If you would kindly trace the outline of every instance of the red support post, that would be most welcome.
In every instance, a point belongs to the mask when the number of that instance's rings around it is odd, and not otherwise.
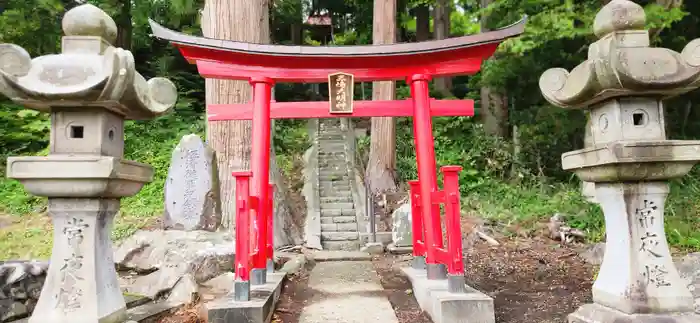
[[[265,284],[267,275],[267,238],[270,233],[267,229],[267,219],[270,215],[267,208],[269,185],[269,168],[271,139],[270,135],[271,121],[270,114],[271,92],[274,81],[268,78],[257,78],[249,80],[253,90],[253,106],[251,154],[251,168],[253,176],[253,181],[251,187],[251,194],[259,201],[253,211],[257,230],[256,241],[256,255],[254,259],[254,267],[251,280],[254,285]]]
[[[412,180],[408,182],[410,188],[409,192],[410,196],[411,212],[412,239],[413,247],[413,255],[414,257],[412,265],[414,269],[425,269],[425,249],[424,228],[420,205],[419,181],[415,180]]]
[[[250,195],[249,192],[251,172],[233,172],[236,182],[236,209],[235,244],[236,254],[234,268],[235,273],[234,292],[235,300],[242,301],[248,301],[250,297],[250,272],[251,268],[250,231]]]
[[[463,168],[459,166],[445,166],[440,169],[443,174],[443,188],[444,196],[446,225],[448,240],[447,264],[448,266],[448,290],[453,293],[466,292],[466,284],[464,274],[464,270],[462,246],[462,236],[460,218],[461,208],[459,186],[459,173]]]
[[[440,221],[440,207],[432,203],[432,194],[437,191],[436,164],[430,110],[429,83],[431,76],[422,74],[417,74],[412,76],[407,80],[410,85],[414,104],[414,128],[420,197],[421,213],[424,219],[423,224],[425,228],[426,266],[428,279],[443,279],[447,276],[445,266],[438,262],[438,249],[442,248],[442,235]]]
[[[274,195],[275,187],[273,183],[269,184],[268,196],[267,215],[268,213],[267,220],[267,272],[274,272],[274,263],[273,259],[274,253],[274,204]]]

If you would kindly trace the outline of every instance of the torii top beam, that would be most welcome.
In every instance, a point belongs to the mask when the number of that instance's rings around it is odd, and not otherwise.
[[[384,45],[342,46],[296,46],[257,44],[186,35],[166,28],[149,19],[154,36],[169,41],[178,47],[183,55],[189,62],[197,65],[200,75],[207,78],[246,80],[253,78],[268,78],[280,82],[307,83],[318,83],[327,82],[329,74],[340,72],[353,74],[356,81],[371,81],[404,79],[415,74],[427,74],[435,77],[473,74],[479,71],[482,62],[493,54],[501,42],[524,33],[526,18],[508,27],[499,30],[467,36],[415,43],[404,43]]]

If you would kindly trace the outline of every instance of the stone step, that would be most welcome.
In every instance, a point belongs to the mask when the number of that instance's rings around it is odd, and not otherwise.
[[[319,150],[318,153],[318,157],[319,161],[334,162],[338,162],[345,161],[346,159],[346,153],[343,151],[341,151]]]
[[[341,183],[341,182],[346,185],[349,185],[349,176],[345,175],[319,175],[319,181],[322,183],[326,182],[327,183]]]
[[[318,171],[325,170],[334,170],[343,169],[347,170],[347,162],[343,158],[342,162],[341,160],[319,160],[318,167]]]
[[[325,188],[327,189],[323,189],[319,190],[319,196],[322,197],[330,197],[341,196],[352,195],[352,191],[349,188],[345,189],[339,189]]]
[[[334,180],[320,180],[319,183],[319,188],[322,190],[329,190],[346,191],[350,191],[351,188],[349,179],[345,178],[347,179],[332,181]]]
[[[343,167],[344,168],[329,168],[325,169],[323,168],[319,169],[318,174],[319,175],[348,175],[348,171],[347,169]]]
[[[353,241],[351,240],[359,241],[359,236],[358,232],[339,231],[337,232],[321,232],[321,241]]]
[[[346,190],[350,190],[350,182],[348,177],[342,179],[336,180],[325,178],[319,178],[319,187],[322,189],[333,189]]]
[[[317,175],[322,176],[348,176],[349,174],[348,170],[344,169],[318,169],[317,174]]]
[[[321,197],[320,200],[322,204],[325,203],[339,203],[337,202],[344,203],[349,203],[353,202],[352,197],[351,195],[343,195],[341,196],[337,196]]]
[[[354,203],[351,202],[347,203],[341,203],[335,202],[337,203],[321,203],[321,210],[328,209],[354,209]]]
[[[320,219],[321,224],[342,223],[352,223],[356,224],[357,219],[356,216],[321,216]]]
[[[342,164],[339,163],[334,165],[329,165],[319,166],[318,170],[318,174],[321,175],[347,175],[349,171],[347,165],[346,167],[345,163]]]
[[[353,217],[357,214],[354,208],[346,209],[323,209],[323,208],[320,210],[321,218],[326,217],[331,217],[333,218],[343,216],[348,216]]]
[[[331,144],[342,145],[344,146],[347,142],[342,135],[337,138],[322,138],[324,139],[319,138],[319,144]]]
[[[339,157],[334,156],[330,157],[323,156],[319,156],[318,161],[319,167],[337,166],[341,166],[347,167],[347,163],[348,163],[347,159],[343,156]]]
[[[352,192],[348,190],[349,191],[338,191],[334,193],[336,194],[319,194],[320,197],[322,202],[327,202],[334,199],[339,200],[352,201],[353,195],[352,197]],[[323,200],[326,199],[328,200]]]
[[[327,151],[329,150],[341,152],[339,151],[345,151],[345,143],[338,143],[332,142],[322,141],[317,145],[320,147],[320,151]]]
[[[321,243],[324,250],[335,251],[355,251],[360,249],[361,245],[359,241],[322,241]]]
[[[318,158],[319,164],[324,162],[329,163],[341,163],[346,164],[347,162],[347,158],[345,158],[345,153],[333,153],[331,154],[319,152],[318,154]]]
[[[319,197],[321,198],[332,197],[345,196],[352,195],[352,192],[348,190],[346,191],[323,191],[319,192]]]
[[[319,159],[318,166],[320,169],[324,169],[339,168],[347,169],[347,160],[344,158],[332,158],[330,159],[322,159],[324,160]]]
[[[331,158],[329,159],[318,159],[318,166],[319,168],[330,167],[340,167],[347,168],[347,160],[344,158]]]
[[[340,182],[336,182],[332,186],[330,182],[322,182],[319,186],[320,193],[324,196],[334,196],[338,193],[343,193],[352,192],[350,185],[346,182],[344,183]]]
[[[358,231],[357,224],[358,223],[321,223],[321,231],[324,232],[356,232]]]

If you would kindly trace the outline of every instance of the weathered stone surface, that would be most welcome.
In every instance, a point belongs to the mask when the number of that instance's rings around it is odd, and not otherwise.
[[[119,287],[112,254],[111,225],[120,205],[119,199],[67,199],[51,198],[48,203],[48,211],[52,218],[54,227],[56,231],[49,269],[39,300],[29,322],[79,322],[118,320],[126,318],[126,305]],[[76,321],[74,316],[78,313],[91,313],[83,319]]]
[[[595,265],[599,265],[602,263],[605,251],[605,243],[597,243],[585,247],[583,250],[579,251],[579,256],[589,263]]]
[[[48,262],[26,261],[12,261],[0,264],[0,322],[6,322],[28,316],[34,309],[39,298],[48,267]]]
[[[32,58],[24,48],[11,44],[0,44],[0,93],[28,108],[52,114],[49,156],[13,157],[8,159],[8,176],[21,182],[31,194],[49,197],[48,210],[53,222],[53,246],[50,266],[35,309],[28,321],[32,323],[103,323],[124,322],[127,317],[125,301],[119,288],[110,236],[112,222],[119,209],[119,198],[135,195],[153,177],[153,169],[148,165],[124,159],[124,120],[129,119],[148,119],[165,113],[174,106],[178,96],[175,85],[167,79],[157,78],[147,80],[135,70],[134,56],[128,51],[111,45],[117,34],[116,23],[104,12],[90,3],[72,7],[62,18],[62,53]],[[33,305],[25,302],[12,302],[10,311],[18,313],[30,310]],[[34,290],[13,289],[11,294],[18,299],[29,298]]]
[[[115,260],[120,269],[137,271],[144,274],[124,281],[124,291],[149,297],[156,297],[171,290],[182,277],[189,274],[196,283],[200,284],[221,274],[233,268],[235,253],[235,244],[226,232],[188,231],[154,230],[156,231],[140,231],[120,244],[115,253]]]
[[[373,242],[365,244],[366,245],[361,248],[362,253],[363,251],[372,255],[379,255],[384,253],[385,247],[384,249],[384,244],[380,242]]]
[[[168,302],[173,302],[190,303],[194,301],[199,293],[199,286],[191,274],[186,274],[182,276],[171,290],[167,299]]]
[[[173,151],[170,166],[165,184],[165,208],[164,223],[166,227],[191,231],[196,230],[216,231],[221,223],[221,205],[219,197],[218,172],[214,151],[208,147],[195,133],[183,136]]]
[[[392,239],[394,246],[399,247],[405,247],[412,246],[412,228],[411,207],[410,203],[405,203],[396,209],[392,214],[392,220],[393,224],[392,229]]]
[[[665,48],[652,48],[648,31],[643,29],[646,23],[644,7],[630,0],[612,0],[604,6],[596,16],[593,29],[599,40],[590,46],[587,60],[569,72],[560,68],[548,69],[540,79],[540,88],[544,97],[553,104],[565,108],[580,108],[589,110],[590,116],[588,127],[591,134],[584,149],[562,154],[562,168],[573,171],[582,180],[595,183],[596,200],[604,212],[607,241],[601,266],[592,290],[593,304],[584,305],[569,317],[569,322],[603,323],[624,322],[695,322],[700,320],[694,313],[694,298],[675,266],[669,250],[664,228],[664,206],[669,191],[667,180],[684,176],[700,159],[700,141],[667,140],[662,100],[690,91],[700,86],[700,39],[692,40],[681,53]],[[595,262],[597,254],[593,252],[590,260]]]

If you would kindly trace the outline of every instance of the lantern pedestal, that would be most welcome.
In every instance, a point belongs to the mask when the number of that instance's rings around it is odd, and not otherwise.
[[[575,312],[568,316],[568,323],[617,323],[621,322],[628,323],[694,323],[700,322],[700,315],[691,312],[681,313],[655,314],[628,314],[597,304],[587,304],[582,306]]]
[[[50,198],[48,208],[54,226],[54,242],[49,270],[38,303],[28,323],[54,322],[59,323],[105,323],[122,322],[126,320],[126,305],[119,286],[113,259],[112,243],[110,237],[113,220],[119,209],[120,203],[118,199]]]

